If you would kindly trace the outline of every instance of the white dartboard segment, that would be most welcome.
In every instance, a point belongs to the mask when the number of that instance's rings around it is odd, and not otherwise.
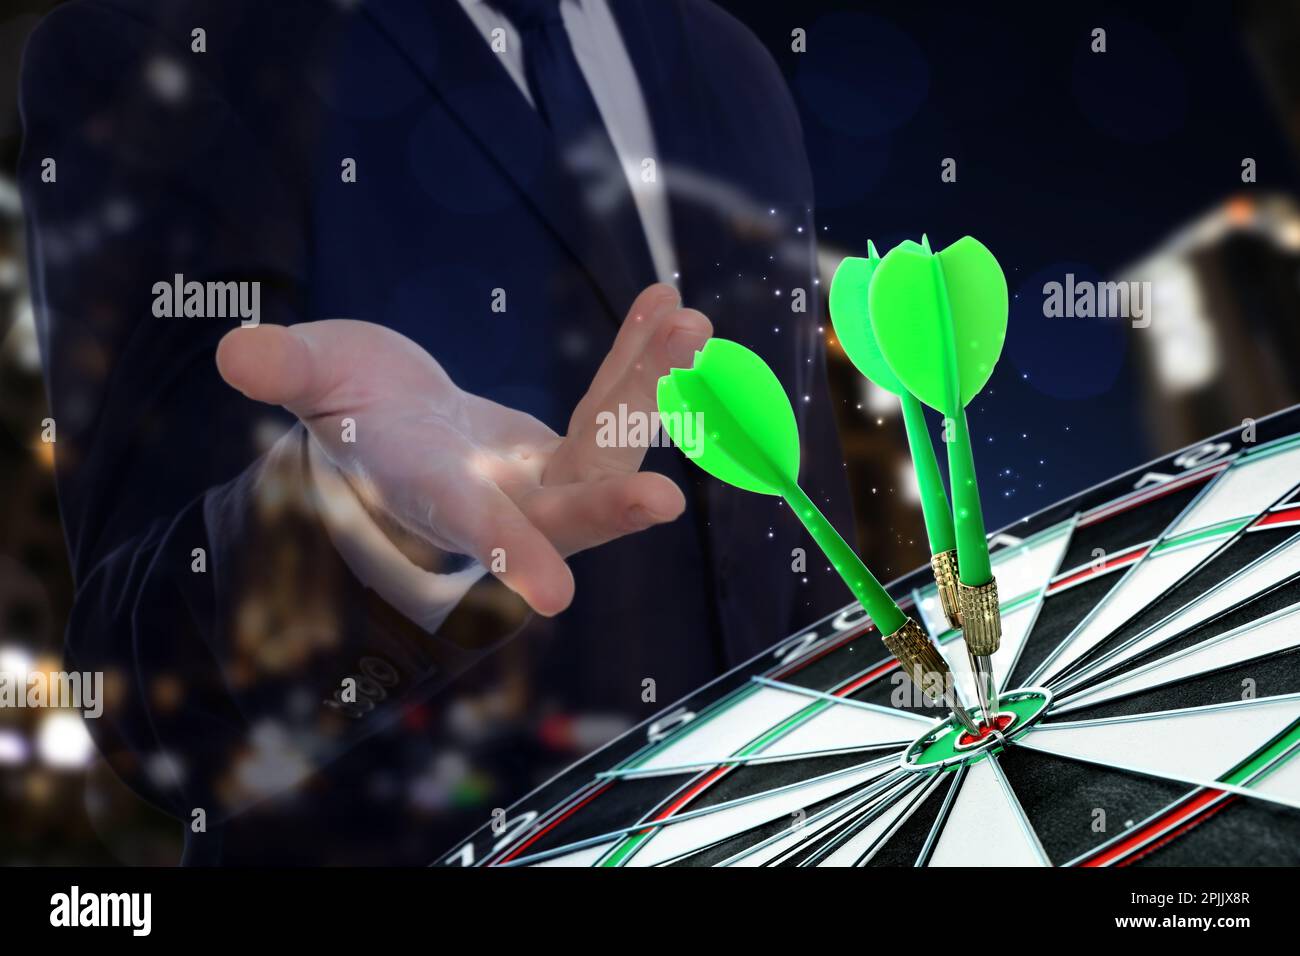
[[[1208,558],[1247,522],[1277,502],[1300,481],[1300,442],[1291,439],[1241,456],[1209,484],[1163,534],[1158,542],[1136,563],[1062,643],[1036,675],[1033,682],[1046,683],[1116,630]]]
[[[843,867],[860,865],[869,860],[869,856],[864,859],[864,855],[877,851],[884,838],[904,822],[923,805],[935,786],[945,781],[936,780],[925,786],[912,788],[910,792],[892,795],[892,801],[878,809],[870,822],[820,862],[820,866]]]
[[[1300,716],[1300,695],[1288,695],[1141,715],[1041,724],[1016,742],[1020,746],[1124,770],[1181,781],[1200,786],[1210,786],[1292,726]]]
[[[1300,805],[1300,754],[1293,748],[1280,758],[1275,765],[1265,773],[1247,784],[1248,788],[1271,798],[1296,805]]]
[[[1259,513],[1278,500],[1300,480],[1300,442],[1292,437],[1282,441],[1250,451],[1238,457],[1229,468],[1199,497],[1170,529],[1169,536],[1178,535],[1251,516]]]
[[[995,770],[991,760],[986,759],[969,765],[927,865],[936,867],[955,866],[1025,867],[1049,865],[1029,827],[1022,810]]]
[[[882,798],[871,792],[856,792],[846,796],[820,811],[810,815],[799,828],[791,828],[774,839],[769,839],[727,860],[724,865],[751,868],[764,866],[799,848],[828,828],[843,822],[865,806],[876,802]]]
[[[817,714],[794,728],[761,751],[766,757],[803,752],[819,748],[828,749],[856,746],[873,746],[894,743],[905,744],[916,738],[925,729],[929,722],[901,712],[897,714],[857,707],[846,703],[828,705]]]
[[[723,760],[734,755],[759,735],[764,729],[775,727],[811,704],[804,695],[765,686],[756,686],[714,716],[693,721],[668,740],[647,758],[636,763],[637,770],[649,770]]]
[[[1037,600],[1026,602],[1003,615],[1001,644],[991,659],[994,674],[999,687],[1006,689],[1006,685],[1027,635],[1035,619],[1041,599],[1041,592]],[[940,651],[953,670],[964,700],[969,701],[977,700],[975,681],[971,669],[969,656],[961,639],[954,639],[940,645]]]
[[[1187,679],[1269,654],[1300,647],[1300,604],[1283,610],[1136,669],[1077,694],[1058,697],[1053,713],[1062,713],[1115,699],[1174,682]]]
[[[1094,614],[1081,623],[1064,645],[1052,664],[1034,679],[1036,683],[1048,683],[1063,669],[1090,650],[1148,605],[1154,599],[1176,584],[1224,543],[1218,538],[1178,549],[1169,553],[1153,553],[1135,565],[1113,589]]]
[[[1099,669],[1112,667],[1161,644],[1179,634],[1199,625],[1232,607],[1267,590],[1292,575],[1300,572],[1300,535],[1290,539],[1252,564],[1225,580],[1148,631],[1138,636],[1131,644],[1105,656],[1092,666],[1085,668],[1062,683],[1067,688]]]

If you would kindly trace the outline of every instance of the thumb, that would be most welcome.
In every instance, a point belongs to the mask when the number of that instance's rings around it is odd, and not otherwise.
[[[223,380],[246,396],[257,401],[285,406],[301,417],[307,417],[330,390],[331,376],[311,347],[309,339],[290,327],[275,325],[233,329],[221,339],[216,350],[216,363]]]

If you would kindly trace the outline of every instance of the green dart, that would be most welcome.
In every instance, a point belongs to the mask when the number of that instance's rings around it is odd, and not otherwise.
[[[783,497],[880,630],[886,647],[896,656],[914,682],[933,701],[947,705],[967,728],[978,732],[958,698],[949,667],[917,622],[907,617],[798,484],[800,446],[796,417],[784,389],[768,365],[755,353],[733,341],[713,337],[697,355],[692,369],[675,369],[658,380],[657,398],[661,420],[670,437],[705,471],[727,483],[748,491]],[[691,421],[702,421],[702,429],[691,429]]]
[[[996,712],[997,697],[990,659],[1000,644],[1001,624],[996,581],[992,574],[966,416],[965,407],[986,384],[1001,353],[1007,329],[1008,297],[1005,276],[989,249],[968,235],[936,254],[925,247],[899,246],[889,252],[875,268],[868,293],[869,317],[881,352],[904,387],[944,416],[958,555],[960,612],[967,649],[971,656],[985,720]]]
[[[957,581],[957,555],[952,514],[920,401],[906,389],[881,354],[868,314],[868,291],[872,275],[880,260],[873,242],[868,241],[868,258],[845,257],[836,270],[830,287],[829,304],[833,324],[843,349],[858,370],[877,386],[896,395],[900,400],[932,557],[931,561],[941,605],[948,623],[955,628],[961,627]],[[927,248],[908,240],[904,246],[929,252]]]

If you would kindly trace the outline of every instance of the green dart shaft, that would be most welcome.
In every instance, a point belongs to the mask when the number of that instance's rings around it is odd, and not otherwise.
[[[958,554],[959,577],[963,584],[974,586],[987,584],[992,578],[988,546],[965,411],[961,409],[956,415],[951,417],[951,439],[948,446],[948,456]]]
[[[900,396],[906,431],[914,467],[931,553],[938,554],[955,548],[955,534],[952,515],[921,403],[911,393],[905,392]]]
[[[869,570],[831,524],[797,484],[790,482],[782,490],[783,496],[789,505],[874,622],[883,635],[893,634],[903,626],[907,618]]]

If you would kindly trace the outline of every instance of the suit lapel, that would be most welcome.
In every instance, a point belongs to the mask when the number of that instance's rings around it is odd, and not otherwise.
[[[725,164],[713,130],[702,109],[691,45],[678,0],[608,0],[636,71],[651,119],[660,160],[659,169],[667,192],[684,305],[700,307],[712,319],[718,336],[744,340],[749,336],[736,324],[745,318],[730,307],[714,308],[713,290],[719,287],[715,263],[730,261],[735,239],[728,226],[735,179],[721,171]],[[754,634],[754,621],[770,621],[779,627],[789,619],[791,589],[773,586],[768,576],[753,577],[735,556],[762,553],[771,512],[765,497],[745,494],[691,470],[695,503],[708,520],[704,535],[713,558],[714,585],[728,658],[733,663],[752,655],[768,641]]]
[[[579,199],[575,183],[564,170],[550,132],[456,0],[383,0],[365,4],[364,13],[393,45],[486,156],[514,184],[527,204],[551,231],[599,293],[611,317],[618,324],[640,288],[640,281],[603,224],[587,213]]]

